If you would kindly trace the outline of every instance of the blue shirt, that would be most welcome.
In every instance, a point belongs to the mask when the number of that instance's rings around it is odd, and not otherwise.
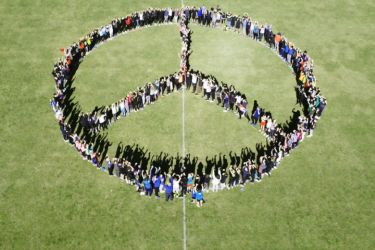
[[[173,190],[172,185],[170,184],[165,186],[165,190],[166,194],[171,194]]]
[[[287,52],[291,55],[295,54],[294,53],[294,49],[293,48],[289,48],[289,52]]]
[[[258,109],[257,108],[253,115],[254,117],[254,118],[258,119],[260,115],[260,110]]]
[[[188,177],[187,185],[188,184],[192,184],[193,182],[193,178],[192,177]]]
[[[144,180],[143,183],[145,188],[147,189],[151,189],[151,185],[150,180]]]
[[[287,55],[289,53],[289,49],[288,45],[285,45],[284,50]]]
[[[161,182],[160,177],[157,177],[154,182],[154,188],[159,188]]]
[[[202,17],[202,9],[199,9],[198,12],[198,17]]]
[[[203,193],[200,191],[195,194],[196,196],[196,198],[198,201],[203,200]]]

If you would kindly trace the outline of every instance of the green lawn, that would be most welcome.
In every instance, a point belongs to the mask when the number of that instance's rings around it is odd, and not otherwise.
[[[191,64],[193,69],[198,69],[205,73],[214,75],[220,81],[234,85],[237,89],[246,94],[251,105],[255,98],[260,106],[270,111],[279,122],[284,122],[288,120],[295,103],[295,94],[294,90],[295,82],[290,70],[284,62],[269,49],[251,40],[231,31],[223,31],[223,28],[212,29],[203,27],[193,23],[191,26],[193,33]]]
[[[303,1],[285,1],[251,2],[242,0],[230,1],[205,1],[207,6],[219,5],[225,10],[240,14],[246,12],[259,21],[272,23],[274,31],[281,31],[300,48],[307,49],[316,64],[315,73],[323,93],[328,98],[328,106],[313,136],[283,161],[281,167],[259,184],[246,186],[245,192],[234,190],[206,195],[207,202],[201,210],[187,203],[187,249],[372,249],[375,244],[374,198],[374,113],[375,93],[374,89],[373,50],[375,43],[373,38],[375,5],[373,1],[328,0],[323,2]],[[0,149],[0,249],[7,249],[161,249],[181,249],[183,245],[182,218],[182,201],[171,203],[137,196],[132,188],[101,172],[82,160],[72,148],[64,143],[48,103],[53,91],[52,65],[60,55],[59,49],[68,45],[96,27],[108,23],[112,18],[149,7],[180,6],[180,1],[63,1],[4,1],[0,3],[1,26],[0,49],[0,111],[2,118],[0,129],[1,140]],[[176,26],[171,25],[135,32],[109,42],[88,56],[77,73],[76,94],[84,110],[91,110],[95,105],[108,104],[120,98],[130,89],[156,77],[176,71],[178,64],[179,38]],[[251,98],[256,98],[281,121],[287,118],[294,104],[293,80],[289,70],[272,52],[245,38],[218,30],[206,30],[192,24],[193,33],[192,66],[238,86]],[[244,145],[253,145],[259,136],[251,127],[196,96],[185,93],[187,150],[197,155],[215,154],[221,151],[237,150]],[[113,140],[136,141],[157,151],[179,152],[181,140],[181,94],[175,93],[152,106],[116,123],[108,133]],[[212,130],[225,133],[227,127],[235,127],[236,132],[228,132],[227,137],[240,141],[235,143],[218,136]],[[149,131],[143,135],[140,128],[131,134],[126,134],[140,124]],[[189,5],[198,5],[203,1],[184,1]]]
[[[159,78],[177,72],[179,65],[179,61],[178,54],[180,50],[180,39],[178,31],[178,26],[172,24],[164,26],[158,26],[128,33],[105,43],[88,55],[80,66],[77,72],[75,82],[76,90],[74,94],[82,107],[84,111],[91,111],[95,106],[108,105],[126,96],[128,92],[133,90]]]

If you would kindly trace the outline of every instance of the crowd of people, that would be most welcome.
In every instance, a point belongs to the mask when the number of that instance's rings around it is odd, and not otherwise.
[[[150,9],[115,19],[109,24],[98,28],[64,50],[64,57],[55,64],[52,72],[56,85],[56,90],[50,103],[60,127],[64,140],[72,145],[81,155],[83,159],[87,160],[100,169],[120,178],[125,182],[136,186],[136,190],[142,195],[160,197],[160,193],[165,193],[165,200],[172,200],[176,197],[182,197],[190,193],[194,202],[201,207],[204,201],[203,193],[231,188],[248,183],[260,182],[264,176],[270,175],[273,169],[277,169],[281,161],[307,137],[312,136],[313,131],[325,108],[327,102],[316,85],[316,80],[313,73],[313,61],[306,52],[297,48],[279,33],[274,34],[271,25],[262,25],[245,15],[241,17],[233,15],[218,8],[209,9],[203,6],[199,8],[187,7],[180,9]],[[111,143],[99,133],[121,117],[125,117],[152,104],[160,98],[182,88],[183,87],[195,94],[201,94],[203,98],[222,107],[224,112],[232,111],[240,118],[245,117],[250,125],[258,128],[267,138],[267,145],[257,144],[255,153],[245,147],[239,156],[231,152],[228,160],[225,154],[206,159],[205,164],[190,155],[182,156],[170,156],[164,153],[157,156],[152,156],[143,150],[136,147],[118,145],[115,157],[111,159],[106,153]],[[180,71],[158,79],[128,93],[125,97],[109,106],[96,109],[90,113],[81,113],[78,103],[73,103],[72,95],[75,90],[72,86],[75,73],[84,57],[99,44],[119,34],[145,26],[169,22],[179,23],[182,48],[180,54]],[[191,32],[187,24],[191,22],[210,27],[223,26],[225,30],[233,30],[267,44],[292,68],[296,78],[296,99],[302,110],[294,110],[289,122],[280,124],[272,117],[272,113],[260,107],[255,99],[251,111],[245,94],[235,89],[235,87],[218,81],[215,77],[190,69],[189,61],[191,38]]]

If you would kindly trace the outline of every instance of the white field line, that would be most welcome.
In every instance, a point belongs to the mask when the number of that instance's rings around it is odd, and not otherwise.
[[[184,87],[186,86],[182,86],[182,155],[183,159],[182,160],[182,164],[184,164],[185,150],[185,92]],[[187,249],[186,244],[186,213],[185,196],[183,196],[183,227],[184,245],[184,250],[186,250]]]
[[[182,164],[184,164],[185,150],[185,96],[184,85],[182,88],[182,158],[183,156]],[[186,250],[187,250],[187,239],[186,234],[187,236],[186,229],[186,198],[187,197],[183,196],[183,249]],[[184,7],[184,3],[183,0],[181,0],[181,5],[182,9]]]

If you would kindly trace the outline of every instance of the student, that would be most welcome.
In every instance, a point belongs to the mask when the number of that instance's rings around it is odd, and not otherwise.
[[[99,156],[101,155],[94,153],[93,153],[92,157],[92,161],[91,159],[93,165],[97,167],[99,167]]]
[[[180,180],[181,190],[181,196],[185,197],[187,192],[187,178],[184,172],[183,174],[182,172]]]
[[[178,175],[176,174],[173,178],[173,192],[176,197],[179,194],[180,190],[180,175]]]
[[[197,74],[193,73],[191,77],[192,78],[191,83],[192,81],[193,88],[192,93],[195,93],[196,91],[197,83],[198,79]]]
[[[123,99],[121,100],[119,105],[122,116],[125,117],[126,115],[125,101]]]
[[[244,98],[243,98],[240,105],[239,110],[239,119],[243,118],[242,117],[242,116],[246,116],[245,117],[248,121],[249,124],[250,122],[250,118],[248,114],[247,106],[248,104],[246,99]]]
[[[158,176],[153,176],[153,185],[155,193],[155,197],[158,199],[160,198],[159,193],[160,186],[161,182],[161,178],[160,175],[156,175]]]
[[[226,91],[223,99],[224,108],[223,112],[228,112],[229,108],[229,96],[227,92]]]
[[[214,168],[213,168],[211,176],[212,180],[212,191],[214,192],[218,192],[219,188],[220,180],[220,175],[215,175],[215,173]]]
[[[244,164],[242,170],[242,185],[245,185],[249,175],[249,167],[248,169],[249,163],[247,162],[245,163]]]
[[[113,103],[111,107],[113,118],[114,116],[114,120],[117,120],[117,110],[118,106],[117,108],[117,103]]]
[[[199,186],[201,185],[198,185],[196,194],[195,195],[196,197],[197,207],[202,207],[203,203],[203,192],[202,187]]]
[[[223,190],[226,188],[227,173],[226,168],[225,170],[224,168],[222,173],[220,169],[218,170],[219,172],[219,174],[221,178],[220,179],[220,189]]]
[[[220,86],[216,86],[215,96],[217,101],[217,105],[220,105],[222,101],[221,99],[222,97],[222,87]]]
[[[253,127],[254,125],[255,127],[259,119],[260,115],[260,108],[258,107],[256,107],[255,112],[254,110],[253,114],[251,118]]]
[[[190,90],[190,89],[192,82],[192,76],[189,71],[188,73],[187,71],[186,82],[186,89],[189,90]]]
[[[162,174],[158,175],[160,176],[160,182],[159,191],[160,193],[164,193],[165,191],[165,176]]]
[[[143,184],[145,189],[145,194],[146,196],[150,196],[151,198],[152,193],[152,189],[151,182],[148,176],[145,176],[147,177],[143,180]]]
[[[229,169],[229,174],[230,172],[229,178],[230,176],[229,181],[229,189],[231,189],[235,186],[236,182],[236,170],[234,166],[235,165],[231,165]]]
[[[196,201],[196,200],[197,185],[198,185],[197,183],[193,188],[192,191],[192,198],[191,202],[193,205]]]
[[[165,187],[165,193],[166,201],[170,201],[169,200],[173,201],[173,189],[171,181],[172,180],[171,176],[169,179],[168,177],[168,175],[166,180]]]
[[[190,193],[192,191],[193,187],[193,179],[194,175],[193,173],[189,173],[188,175],[187,182],[187,192]]]

